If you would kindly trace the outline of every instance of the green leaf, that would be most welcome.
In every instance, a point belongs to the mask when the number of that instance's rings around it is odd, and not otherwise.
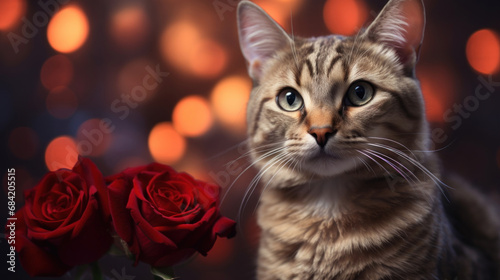
[[[151,267],[151,272],[153,275],[155,280],[169,280],[178,279],[180,278],[176,278],[175,275],[174,271],[172,267]]]
[[[115,244],[112,244],[109,251],[108,252],[109,255],[114,256],[125,256],[126,254],[123,249],[119,247]]]
[[[102,276],[101,270],[97,262],[95,262],[91,264],[90,265],[92,273],[92,279],[95,280],[102,280],[103,278],[103,274]]]
[[[89,266],[87,265],[81,265],[76,268],[76,273],[75,278],[76,280],[80,280]]]

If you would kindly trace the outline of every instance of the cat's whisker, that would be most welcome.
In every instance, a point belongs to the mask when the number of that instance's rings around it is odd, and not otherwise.
[[[416,159],[412,158],[401,151],[397,149],[390,146],[385,145],[381,144],[369,143],[367,144],[376,147],[383,148],[396,154],[400,156],[408,161],[413,164],[430,177],[436,180],[445,186],[447,186],[447,185],[440,181],[438,177],[436,176],[425,167],[418,161]]]
[[[301,170],[301,160],[295,159],[295,162],[293,167],[292,168],[292,172],[295,172],[296,170],[299,171]]]
[[[347,61],[348,61],[348,65],[352,64],[351,63],[352,56],[354,52],[354,50],[357,46],[359,49],[358,39],[360,38],[361,34],[361,32],[358,32],[355,36],[353,45],[352,46],[350,53],[348,56]]]
[[[270,151],[280,145],[284,143],[286,141],[280,141],[282,142],[277,142],[269,144],[258,146],[254,148],[247,151],[237,158],[225,164],[225,166],[231,165],[232,164],[239,160],[240,160],[246,157],[251,157],[253,153],[254,154],[261,153]]]
[[[457,140],[455,139],[454,138],[451,142],[444,147],[438,149],[430,150],[413,150],[414,152],[425,153],[430,153],[439,152],[448,148]]]
[[[410,153],[411,153],[414,158],[417,159],[416,155],[413,152],[413,151],[408,148],[408,147],[401,143],[395,140],[387,138],[381,137],[366,137],[370,139],[382,140],[390,142],[398,145],[402,147]]]
[[[367,169],[369,171],[370,171],[375,174],[375,170],[374,172],[373,168],[370,167],[362,157],[358,156],[356,158],[360,160]]]
[[[408,174],[408,173],[419,182],[420,182],[420,179],[411,171],[403,164],[395,159],[385,154],[378,152],[374,150],[369,150],[372,151],[374,153],[384,157],[393,162],[397,164],[407,171],[408,172],[404,174]],[[407,179],[411,179],[405,177],[408,183],[415,183],[415,182],[412,178],[412,182],[411,182]]]
[[[452,188],[443,182],[435,175],[419,162],[416,160],[410,157],[401,151],[392,147],[380,144],[368,143],[368,145],[374,146],[376,147],[383,148],[396,154],[400,156],[405,159],[423,172],[434,182],[441,192],[445,198],[445,199],[449,200],[448,199],[445,193],[442,188],[442,186],[449,188]]]
[[[407,172],[404,171],[399,169],[403,174],[400,173],[411,188],[412,187],[415,191],[419,191],[423,194],[425,194],[425,192],[424,192],[418,188],[415,188],[416,183],[413,179],[408,177],[404,174],[408,175],[409,172],[420,184],[421,181],[417,176],[404,165],[398,161],[392,158],[385,154],[378,152],[374,150],[369,150],[372,152],[377,154],[386,159],[390,160],[395,163],[403,167]],[[392,189],[393,189],[394,184],[393,183],[388,186]]]
[[[276,176],[277,175],[281,172],[281,170],[291,162],[293,163],[294,162],[294,158],[292,157],[290,157],[281,163],[279,168],[275,173],[270,179],[267,183],[262,190],[258,200],[252,212],[252,215],[255,214],[257,208],[263,193],[265,192],[270,184]],[[252,193],[251,192],[250,197],[253,193],[253,190]]]
[[[354,169],[357,170],[358,168],[357,164],[358,164],[356,160],[357,159],[353,157],[352,159],[354,163]]]
[[[224,155],[239,147],[243,144],[250,141],[249,139],[246,139],[228,148],[223,151],[216,154],[217,155],[212,156],[205,160],[205,162],[208,162],[220,157],[223,155]]]
[[[227,189],[222,198],[221,199],[221,204],[223,203],[232,188],[242,175],[256,164],[261,161],[269,157],[279,153],[286,149],[286,147],[278,147],[267,152],[258,158],[251,164],[242,171],[235,179]]]
[[[281,154],[275,157],[264,165],[259,172],[252,180],[249,185],[243,197],[238,213],[238,219],[241,220],[242,214],[244,209],[251,198],[251,195],[266,172],[276,164],[288,156],[285,154]]]
[[[390,172],[377,161],[372,157],[366,153],[360,150],[356,150],[360,153],[370,159],[375,163],[387,173],[387,175],[393,179],[393,177]],[[390,186],[391,188],[392,191],[392,186]]]
[[[290,16],[291,34],[291,39],[290,46],[291,44],[292,53],[294,58],[294,62],[298,72],[299,70],[299,62],[296,49],[295,42],[294,30],[293,23],[293,13],[291,7],[290,10]]]
[[[382,155],[377,154],[372,151],[373,150],[366,149],[365,151],[370,154],[378,158],[387,164],[391,167],[401,176],[409,183],[410,183],[408,179],[408,178],[403,171],[393,164]],[[392,191],[394,188],[392,184],[389,185]],[[391,175],[393,174],[389,174],[391,178],[395,178]]]
[[[376,152],[370,149],[365,149],[364,151],[369,154],[381,160],[391,167],[399,174],[405,178],[406,178],[401,169],[400,169],[389,161],[384,155],[380,153],[376,153]]]

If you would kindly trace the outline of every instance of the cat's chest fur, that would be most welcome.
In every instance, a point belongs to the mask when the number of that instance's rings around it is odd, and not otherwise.
[[[345,180],[328,179],[316,182],[312,185],[297,186],[303,190],[274,190],[265,192],[262,197],[258,221],[262,229],[261,245],[259,255],[259,279],[382,279],[394,276],[403,272],[407,277],[415,267],[426,268],[413,271],[416,275],[422,273],[422,278],[417,277],[411,279],[425,279],[436,272],[436,261],[428,256],[437,256],[437,248],[442,246],[444,241],[439,230],[440,206],[429,201],[425,190],[416,194],[404,189],[395,191],[383,187],[383,182],[372,182],[369,189],[367,185],[357,188],[356,183]],[[271,265],[266,270],[266,264]]]

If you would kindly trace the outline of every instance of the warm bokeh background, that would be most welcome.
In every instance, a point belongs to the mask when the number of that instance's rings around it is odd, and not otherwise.
[[[18,208],[23,204],[22,191],[33,186],[47,170],[73,166],[78,153],[93,159],[106,176],[128,167],[158,161],[188,172],[199,178],[217,182],[226,190],[233,185],[223,202],[222,208],[225,215],[239,220],[240,232],[234,240],[219,240],[207,258],[199,257],[177,268],[177,273],[184,279],[253,279],[258,232],[254,222],[254,212],[258,192],[246,192],[256,171],[243,171],[249,165],[243,143],[245,139],[245,106],[251,86],[238,43],[235,16],[236,0],[215,0],[59,1],[40,1],[0,0],[0,129],[2,133],[2,178],[8,168],[16,168]],[[440,134],[435,147],[447,168],[461,174],[487,192],[500,192],[500,19],[500,1],[478,1],[426,0],[427,28],[418,71],[427,104],[428,118]],[[298,36],[318,36],[333,33],[350,35],[371,21],[386,0],[335,0],[319,1],[289,0],[258,0],[259,4],[288,31]],[[115,279],[125,265],[126,273],[147,280],[145,265],[134,269],[127,260],[107,258],[101,262],[107,279]],[[15,279],[26,279],[26,275],[19,266]],[[1,208],[0,218],[5,221],[7,209]],[[6,241],[1,240],[2,256],[6,251]],[[2,194],[0,204],[6,206],[6,197]],[[3,263],[1,276],[7,273]],[[63,279],[73,279],[72,273]]]

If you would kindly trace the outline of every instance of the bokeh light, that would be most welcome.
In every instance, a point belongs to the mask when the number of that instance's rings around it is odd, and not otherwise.
[[[36,154],[38,150],[39,142],[38,137],[36,133],[33,129],[26,127],[17,127],[10,133],[8,142],[10,150],[16,157],[20,159],[27,160],[32,159]]]
[[[279,25],[286,29],[290,26],[290,18],[295,9],[292,8],[297,5],[300,1],[296,1],[290,0],[292,1],[282,0],[277,1],[261,0],[256,0],[258,1],[253,1],[268,13],[270,17],[276,21]]]
[[[210,176],[207,167],[210,169],[210,167],[206,165],[206,158],[203,156],[205,151],[201,151],[197,146],[191,146],[186,152],[182,159],[182,161],[177,164],[176,167],[177,170],[188,173],[196,179],[208,182],[213,182],[213,180]]]
[[[443,122],[444,106],[436,93],[431,86],[430,81],[426,80],[421,80],[421,86],[422,92],[424,96],[426,113],[427,120],[433,122]]]
[[[76,139],[77,146],[79,154],[83,156],[99,156],[103,154],[109,147],[112,140],[112,131],[109,124],[100,119],[89,119],[81,124],[78,129]]]
[[[470,36],[467,42],[466,49],[466,53],[468,61],[472,68],[481,73],[486,74],[491,74],[498,70],[500,62],[500,40],[498,34],[492,30],[486,29],[478,30]]]
[[[0,3],[0,30],[9,30],[18,23],[24,13],[26,8],[26,4],[24,0],[2,0]]]
[[[139,5],[130,5],[121,8],[112,15],[110,29],[112,37],[120,47],[119,49],[134,50],[141,46],[146,40],[149,34],[150,28],[150,22],[143,7]]]
[[[77,109],[78,105],[78,101],[76,96],[73,91],[66,87],[57,87],[52,90],[48,93],[46,100],[46,106],[49,113],[56,118],[61,119],[66,119],[70,117],[74,114]]]
[[[181,134],[185,136],[194,137],[199,136],[207,132],[213,124],[213,118],[209,103],[206,99],[200,96],[188,96],[184,98],[175,106],[172,118],[175,129]]]
[[[56,87],[61,86],[66,86],[70,83],[73,78],[74,68],[73,64],[66,55],[59,54],[51,57],[46,60],[42,66],[40,74],[41,83],[45,88],[50,90]]]
[[[189,74],[204,78],[212,78],[218,76],[225,68],[227,64],[227,53],[223,46],[216,41],[204,37],[196,25],[189,21],[183,20],[168,26],[163,32],[160,40],[160,50],[164,59],[179,69]]]
[[[450,108],[452,103],[456,96],[456,79],[453,70],[444,65],[422,65],[417,67],[417,74],[421,87],[425,102],[426,114],[428,120],[432,122],[444,122],[444,114],[446,109]]]
[[[227,62],[227,55],[225,49],[217,41],[209,39],[202,39],[196,47],[196,49],[190,61],[190,66],[194,75],[201,77],[212,78],[217,76],[223,71],[226,66]]]
[[[155,161],[166,164],[172,164],[176,162],[181,159],[184,154],[186,147],[186,142],[184,138],[175,130],[171,123],[166,122],[162,122],[155,125],[151,131],[149,135],[148,144],[149,150]]]
[[[54,171],[63,168],[72,169],[78,159],[78,155],[76,143],[72,137],[68,136],[59,136],[51,141],[47,147],[45,151],[45,162],[47,167],[50,171]]]
[[[234,132],[236,134],[244,134],[246,126],[246,107],[252,86],[251,80],[245,77],[239,76],[229,76],[218,82],[212,91],[211,96],[211,101],[215,114],[218,119],[230,132]]]
[[[304,0],[256,0],[254,2],[267,12],[272,18],[286,30],[292,31],[289,28],[291,24],[291,18],[300,7]]]
[[[152,77],[148,71],[147,72],[148,67],[154,70],[155,63],[145,58],[138,58],[131,61],[121,68],[118,74],[117,81],[118,94],[135,96],[135,102],[142,102],[148,100],[158,91],[159,87],[156,80]],[[144,79],[149,76],[151,78]]]
[[[89,32],[89,24],[86,16],[82,9],[74,5],[70,5],[63,8],[53,16],[48,26],[47,32],[47,36],[49,43],[56,51],[64,53],[70,53],[80,48],[86,40]]]
[[[275,2],[280,4],[283,5],[288,5],[295,8],[300,4],[302,3],[302,0],[274,0],[270,2]]]
[[[368,15],[368,9],[366,3],[362,0],[329,0],[324,4],[323,14],[324,22],[331,33],[341,35],[353,35],[361,28],[367,19]]]

